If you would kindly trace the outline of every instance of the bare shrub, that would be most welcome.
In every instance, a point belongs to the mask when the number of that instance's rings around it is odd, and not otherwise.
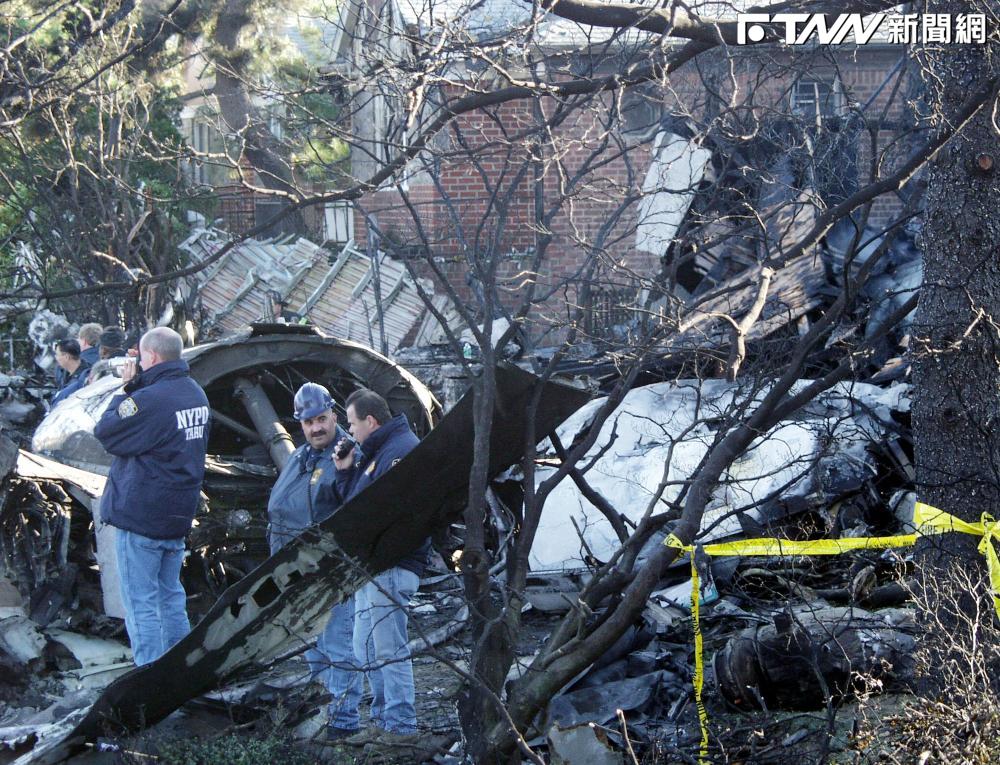
[[[1000,658],[1000,627],[990,597],[973,597],[970,593],[983,593],[983,567],[955,564],[944,569],[915,594],[923,634],[914,657],[917,663],[918,694],[905,698],[898,711],[886,714],[885,704],[872,696],[861,706],[861,721],[855,743],[862,762],[967,765],[986,765],[1000,761],[1000,701],[996,696]]]

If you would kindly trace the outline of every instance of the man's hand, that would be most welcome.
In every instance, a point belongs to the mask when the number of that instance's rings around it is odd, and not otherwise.
[[[354,451],[353,444],[347,439],[341,439],[337,444],[334,450],[333,461],[337,470],[345,470],[353,466],[354,460]],[[336,456],[346,449],[347,454],[342,458]]]
[[[133,357],[128,357],[122,365],[122,378],[123,384],[127,384],[133,380],[138,374],[137,365],[138,367],[137,359]]]

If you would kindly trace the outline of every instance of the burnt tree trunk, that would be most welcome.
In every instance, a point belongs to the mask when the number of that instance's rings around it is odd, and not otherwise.
[[[458,703],[459,720],[466,738],[468,751],[476,763],[499,763],[486,732],[503,721],[497,702],[514,655],[513,632],[509,629],[504,595],[495,586],[490,573],[492,558],[486,546],[486,491],[488,480],[489,441],[494,427],[505,427],[505,423],[494,421],[494,404],[496,397],[496,384],[492,371],[494,360],[492,347],[483,349],[483,375],[475,383],[475,427],[474,456],[469,485],[469,502],[464,513],[466,535],[461,564],[466,599],[470,609],[470,625],[473,643],[469,658],[469,668],[472,680],[463,687]]]
[[[924,280],[914,330],[914,383],[912,416],[919,499],[970,521],[978,521],[984,511],[1000,516],[1000,331],[995,318],[1000,312],[1000,190],[995,162],[1000,161],[1000,137],[991,119],[996,92],[956,137],[939,152],[929,168],[926,213],[923,232]],[[929,46],[920,53],[926,91],[926,104],[931,118],[947,124],[969,91],[1000,74],[995,0],[937,0],[926,10],[942,14],[986,13],[991,37],[987,44]],[[955,564],[965,571],[985,574],[984,560],[976,551],[979,539],[963,533],[921,540],[917,554],[924,581],[931,587]],[[954,623],[958,614],[971,612],[972,600],[965,601],[951,614],[936,613],[945,623]]]

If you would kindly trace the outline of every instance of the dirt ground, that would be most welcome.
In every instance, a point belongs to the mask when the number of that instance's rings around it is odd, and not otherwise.
[[[232,737],[293,742],[288,753],[295,752],[304,757],[303,762],[344,763],[415,762],[459,748],[460,729],[457,714],[457,694],[461,683],[455,670],[466,670],[467,632],[461,631],[436,647],[413,656],[418,721],[423,735],[419,749],[413,751],[391,752],[330,744],[325,741],[326,703],[325,690],[319,682],[310,681],[307,666],[300,656],[293,657],[254,677],[227,687],[224,691],[193,700],[161,722],[131,737],[108,740],[117,751],[91,751],[72,760],[81,763],[110,763],[187,762],[186,755],[162,755],[165,742],[182,741],[203,744]],[[49,670],[33,678],[26,689],[4,695],[2,717],[23,716],[53,705],[68,694],[68,684],[59,673]],[[417,605],[425,605],[424,612],[411,614],[411,636],[431,634],[454,618],[457,601],[439,593],[420,593]],[[542,614],[527,614],[520,654],[527,657],[537,651],[555,618]],[[371,696],[367,688],[362,703],[362,726],[366,725]],[[0,751],[0,765],[14,760],[13,753]],[[218,763],[231,765],[224,753]],[[431,603],[438,605],[433,613],[426,606]]]

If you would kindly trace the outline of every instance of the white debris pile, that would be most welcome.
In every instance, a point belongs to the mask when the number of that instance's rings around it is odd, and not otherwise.
[[[58,415],[47,416],[39,424],[32,437],[31,450],[35,453],[52,457],[66,464],[95,472],[106,474],[111,459],[93,436],[94,427],[121,386],[121,380],[114,376],[107,376],[94,381],[57,404]]]
[[[34,361],[43,371],[50,372],[55,369],[55,358],[53,346],[57,341],[69,338],[75,338],[78,326],[70,322],[65,316],[55,313],[48,309],[43,309],[35,313],[28,326],[28,335],[38,349]]]
[[[875,463],[867,447],[884,440],[894,412],[908,411],[908,386],[900,383],[887,388],[858,383],[843,383],[823,394],[795,416],[758,438],[724,475],[707,508],[699,539],[704,541],[745,533],[805,507],[824,507],[855,490],[875,474]],[[745,419],[761,402],[768,388],[746,389],[742,383],[710,380],[655,384],[631,391],[602,427],[597,441],[579,465],[593,464],[584,477],[627,521],[638,522],[646,512],[663,513],[675,502],[726,423]],[[607,518],[567,478],[552,492],[545,506],[530,560],[534,572],[582,568],[586,550],[599,560],[608,560],[620,544]],[[577,412],[557,432],[566,448],[583,435],[605,399],[594,400]],[[536,472],[538,485],[556,469],[550,466]]]

